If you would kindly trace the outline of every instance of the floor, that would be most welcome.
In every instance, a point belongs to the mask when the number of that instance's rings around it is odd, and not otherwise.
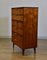
[[[38,40],[38,44],[37,51],[36,55],[34,55],[33,51],[34,53],[33,48],[31,49],[27,49],[25,50],[25,54],[26,55],[22,56],[22,51],[18,46],[17,48],[16,44],[13,52],[12,42],[11,39],[6,39],[8,38],[4,39],[6,38],[2,39],[4,38],[1,39],[0,37],[0,60],[47,60],[47,40]]]

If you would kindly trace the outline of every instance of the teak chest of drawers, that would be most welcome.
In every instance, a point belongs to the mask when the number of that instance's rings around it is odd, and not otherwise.
[[[23,53],[24,55],[24,49],[33,48],[34,48],[34,53],[36,53],[37,43],[37,33],[38,29],[37,31],[38,27],[38,7],[18,7],[10,9],[13,11],[11,11],[12,13],[12,37],[13,47],[13,49],[15,44],[21,48],[22,48]]]

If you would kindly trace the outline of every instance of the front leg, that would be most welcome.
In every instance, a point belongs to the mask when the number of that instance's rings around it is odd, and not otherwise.
[[[22,49],[22,55],[24,55],[24,49]]]
[[[34,54],[36,54],[36,48],[34,48]]]
[[[13,44],[13,50],[14,48],[14,42]]]

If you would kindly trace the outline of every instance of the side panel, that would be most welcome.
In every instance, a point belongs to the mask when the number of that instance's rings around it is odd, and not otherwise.
[[[24,48],[30,48],[33,47],[31,48],[35,47],[33,48],[37,47],[37,30],[38,18],[38,8],[36,7],[32,7],[30,8],[24,8]]]

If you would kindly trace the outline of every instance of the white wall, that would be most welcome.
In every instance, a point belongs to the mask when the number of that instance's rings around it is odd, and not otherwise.
[[[24,7],[25,6],[32,6],[30,7],[34,6],[38,6],[39,8],[39,13],[38,17],[39,15],[38,20],[38,38],[47,38],[47,0],[16,0],[18,1],[14,0],[7,0],[3,1],[5,0],[0,0],[0,21],[2,21],[2,25],[1,23],[0,26],[0,30],[1,28],[0,33],[0,36],[10,36],[11,38],[11,8],[14,7],[15,7],[19,6],[17,7],[22,6]],[[6,24],[6,28],[5,26]],[[5,18],[6,19],[4,19],[4,18]],[[6,22],[6,20],[7,20],[7,21]],[[1,26],[2,26],[3,27],[1,27]],[[2,30],[4,31],[1,31]],[[2,19],[3,19],[3,20],[2,20]]]
[[[5,37],[10,37],[11,34],[10,29],[10,18],[9,15],[10,17],[9,13],[10,15],[9,11],[8,0],[3,1],[5,0],[0,0],[0,38]]]

